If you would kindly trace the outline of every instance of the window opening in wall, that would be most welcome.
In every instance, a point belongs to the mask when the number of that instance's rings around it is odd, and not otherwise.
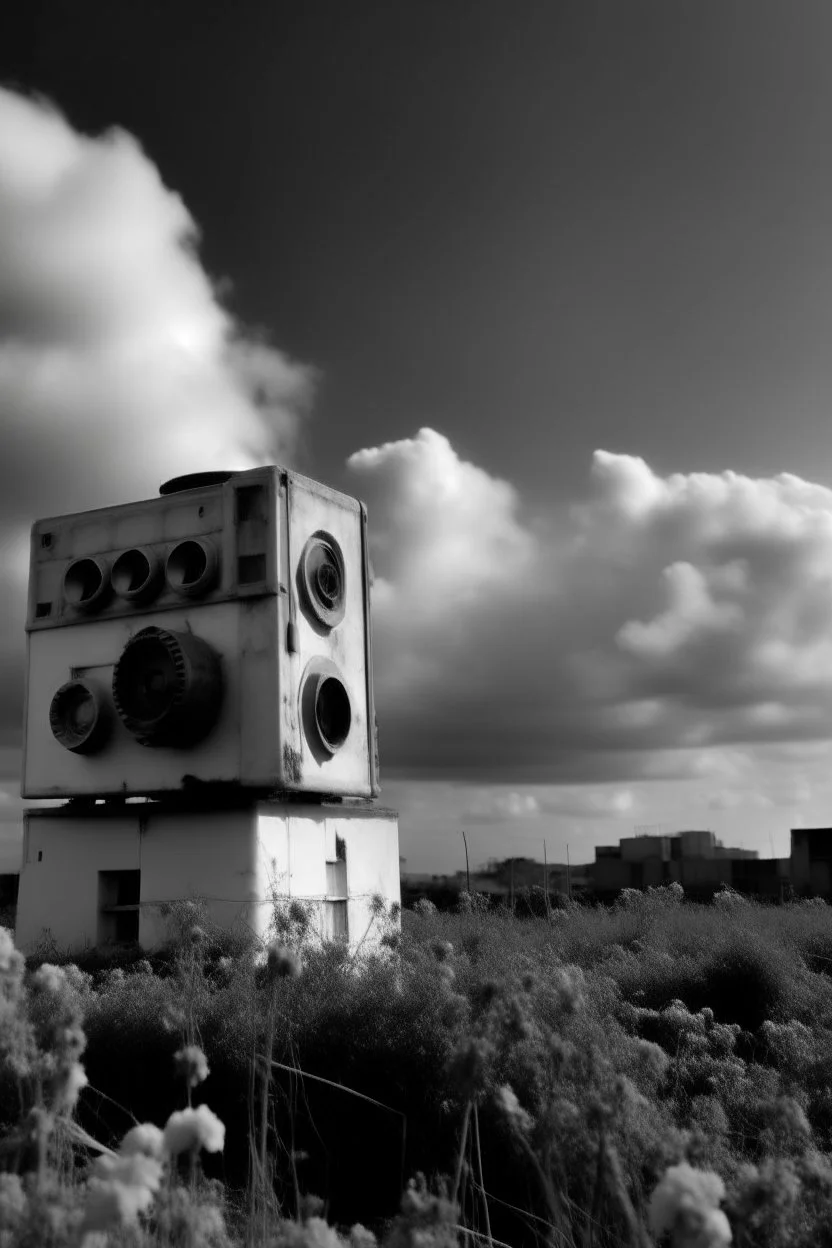
[[[18,900],[19,878],[19,873],[1,873],[0,878],[0,927],[14,928]]]
[[[325,940],[348,939],[348,928],[346,856],[345,841],[336,835],[336,860],[326,862],[326,899],[324,907],[323,935]]]
[[[140,870],[126,870],[122,871],[102,871],[98,873],[99,889],[98,944],[133,943],[139,940],[140,887]]]

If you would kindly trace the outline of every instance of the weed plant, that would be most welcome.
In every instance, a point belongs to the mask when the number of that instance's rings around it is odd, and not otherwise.
[[[374,906],[375,939],[352,956],[344,945],[315,942],[310,912],[297,902],[276,905],[272,943],[263,949],[245,933],[215,933],[197,902],[171,908],[168,949],[147,959],[139,950],[70,960],[53,947],[25,965],[7,932],[0,935],[0,1248],[212,1245],[418,1248],[467,1243],[607,1248],[612,1245],[767,1248],[832,1244],[832,1098],[826,1085],[832,1049],[832,910],[811,902],[765,908],[725,890],[710,906],[692,904],[674,886],[623,895],[610,910],[560,903],[524,919],[464,895],[456,913],[441,913],[422,901],[402,916]]]

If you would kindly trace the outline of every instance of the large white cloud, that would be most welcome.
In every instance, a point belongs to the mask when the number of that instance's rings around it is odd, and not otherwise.
[[[0,687],[3,691],[3,732],[8,740],[18,732],[27,532],[36,517],[152,496],[165,479],[184,472],[291,461],[298,421],[310,398],[313,375],[237,323],[220,302],[217,289],[199,263],[197,225],[180,196],[164,185],[157,169],[130,135],[117,129],[95,138],[80,134],[50,105],[0,88],[0,409],[3,429],[0,459],[0,540],[8,581],[0,611]]]
[[[403,776],[436,774],[499,782],[577,782],[684,776],[692,759],[725,744],[822,740],[832,735],[832,490],[786,474],[759,481],[733,473],[659,476],[641,459],[598,451],[581,501],[542,518],[524,519],[518,492],[458,457],[446,438],[424,429],[415,437],[352,456],[357,490],[368,498],[377,584],[374,611],[382,763]],[[723,809],[731,805],[730,786],[713,800]]]

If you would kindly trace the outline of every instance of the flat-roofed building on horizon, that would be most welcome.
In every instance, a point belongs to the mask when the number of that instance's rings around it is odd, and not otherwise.
[[[758,851],[724,846],[710,829],[686,829],[675,833],[643,834],[621,838],[618,846],[597,847],[592,873],[593,890],[597,900],[610,901],[625,888],[644,889],[678,882],[693,899],[708,899],[723,884],[758,895],[781,897],[789,878],[789,859],[760,860]]]
[[[832,894],[832,827],[792,828],[791,841],[792,884],[797,896],[818,896],[829,899]]]

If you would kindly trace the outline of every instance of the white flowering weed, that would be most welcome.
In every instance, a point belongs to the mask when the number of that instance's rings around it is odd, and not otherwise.
[[[685,1162],[668,1168],[651,1198],[648,1211],[648,1226],[656,1238],[669,1233],[673,1248],[723,1248],[731,1243],[732,1236],[727,1217],[718,1207],[725,1193],[723,1180],[713,1172],[698,1170]]]
[[[20,1178],[17,1174],[5,1173],[0,1173],[0,1231],[11,1231],[22,1217],[27,1207],[27,1198]]]
[[[140,1154],[161,1160],[164,1150],[164,1134],[159,1127],[151,1123],[144,1123],[135,1126],[128,1130],[122,1140],[119,1151],[124,1156]]]
[[[21,973],[24,963],[23,955],[15,947],[12,933],[8,929],[0,927],[0,973],[5,974],[11,973],[15,975]]]
[[[175,1053],[174,1060],[178,1074],[182,1077],[189,1088],[194,1088],[208,1077],[210,1070],[205,1054],[198,1045],[186,1045]]]
[[[54,1108],[59,1111],[72,1111],[77,1104],[81,1091],[88,1086],[88,1079],[83,1065],[77,1061],[73,1061],[67,1068],[64,1079],[60,1083],[56,1081]]]
[[[136,1223],[139,1214],[150,1208],[161,1184],[162,1164],[156,1159],[138,1153],[128,1156],[101,1156],[93,1163],[87,1189],[83,1228],[88,1231],[101,1231]]]
[[[207,1105],[202,1104],[196,1108],[188,1108],[171,1114],[164,1129],[164,1147],[171,1156],[176,1156],[183,1152],[204,1149],[208,1152],[218,1152],[223,1150],[225,1139],[225,1126]]]
[[[500,1109],[512,1126],[523,1134],[529,1133],[533,1125],[533,1120],[526,1110],[521,1106],[515,1092],[510,1085],[502,1085],[496,1088],[495,1099]]]

